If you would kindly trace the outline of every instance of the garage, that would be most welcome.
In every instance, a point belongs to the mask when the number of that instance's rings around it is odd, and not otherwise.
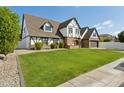
[[[99,46],[98,41],[91,41],[89,42],[90,44],[89,43],[90,47],[98,47]]]
[[[91,48],[91,47],[94,47],[96,48],[99,47],[99,41],[100,41],[100,38],[99,38],[98,32],[97,32],[96,28],[91,28],[91,29],[88,28],[87,29],[83,29],[83,28],[81,29],[82,33],[84,33],[84,34],[82,35],[81,46],[82,48]],[[85,33],[84,32],[85,32]]]

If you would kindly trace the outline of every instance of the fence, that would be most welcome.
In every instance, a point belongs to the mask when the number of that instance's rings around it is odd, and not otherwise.
[[[116,42],[100,42],[99,45],[100,48],[113,49],[124,50],[124,43]]]

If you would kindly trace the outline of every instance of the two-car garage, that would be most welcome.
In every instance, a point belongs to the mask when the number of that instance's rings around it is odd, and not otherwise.
[[[86,48],[99,47],[99,41],[91,40],[82,40],[81,42],[81,46],[82,48]]]
[[[89,40],[89,47],[98,47],[99,45],[99,41],[95,41],[91,40],[90,42]]]

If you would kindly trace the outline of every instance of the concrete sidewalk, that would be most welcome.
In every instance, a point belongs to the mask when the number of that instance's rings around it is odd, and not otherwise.
[[[124,62],[124,58],[122,58],[120,59],[115,61],[111,63],[97,69],[92,71],[85,74],[83,74],[71,80],[70,80],[67,82],[58,86],[59,87],[114,87],[123,86],[124,84],[124,71],[121,71],[113,68],[115,67],[119,64],[123,62]]]

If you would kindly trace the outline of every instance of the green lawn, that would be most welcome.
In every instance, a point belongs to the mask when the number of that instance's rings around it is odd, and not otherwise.
[[[124,54],[122,53],[113,52],[109,50],[104,50],[86,49],[71,49],[69,50],[64,50],[48,52],[40,52],[28,54],[22,55],[19,56],[20,63],[22,70],[23,75],[24,77],[25,85],[28,86],[49,86],[56,86],[65,82],[79,75],[87,72],[104,65],[115,60],[124,56]]]

